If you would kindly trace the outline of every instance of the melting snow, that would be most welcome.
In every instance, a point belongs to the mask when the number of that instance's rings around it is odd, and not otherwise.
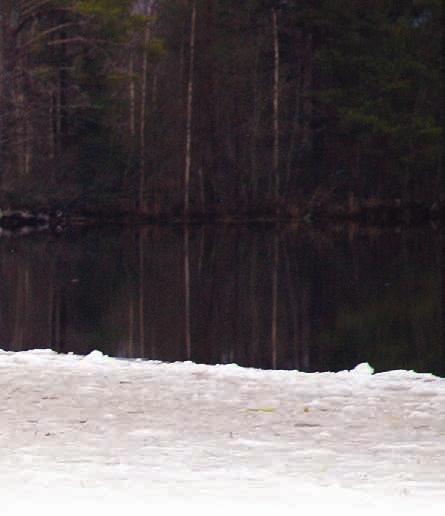
[[[45,350],[19,353],[0,352],[0,491],[4,515],[31,509],[33,514],[78,514],[82,510],[106,510],[109,515],[127,510],[134,514],[146,514],[147,508],[201,514],[239,514],[254,509],[257,516],[275,510],[279,515],[295,514],[299,508],[346,514],[374,514],[377,509],[389,514],[442,513],[445,506],[445,380],[428,374],[400,371],[375,374],[369,364],[360,364],[350,372],[309,374],[293,371],[263,371],[232,366],[210,366],[187,363],[170,364],[112,359],[96,351],[86,357],[59,354]]]

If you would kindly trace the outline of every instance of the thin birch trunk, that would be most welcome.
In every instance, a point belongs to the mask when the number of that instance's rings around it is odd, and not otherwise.
[[[24,343],[24,338],[26,327],[30,286],[29,283],[29,269],[28,265],[24,265],[24,270],[19,270],[19,279],[17,289],[17,297],[15,319],[14,339],[15,349],[18,351],[23,349]]]
[[[57,255],[52,255],[50,259],[49,272],[49,321],[48,319],[49,327],[49,342],[51,349],[58,350],[60,335],[60,298],[59,283],[57,279],[58,265]]]
[[[277,368],[277,330],[278,300],[278,235],[276,232],[274,236],[273,247],[272,276],[272,310],[271,333],[272,361],[272,368],[275,369]]]
[[[184,180],[184,216],[188,218],[189,212],[189,198],[190,180],[191,158],[192,125],[194,82],[193,78],[194,68],[195,43],[196,21],[196,0],[192,0],[192,4],[190,37],[189,52],[190,50],[189,67],[189,71],[187,93],[186,122],[186,142],[185,157]]]
[[[252,246],[252,254],[250,258],[250,271],[249,282],[250,300],[252,312],[251,341],[251,354],[250,358],[252,362],[259,362],[260,337],[260,329],[259,325],[260,319],[258,315],[258,299],[257,290],[259,282],[258,281],[258,244],[257,237],[253,236],[254,240]]]
[[[274,197],[276,201],[278,199],[280,186],[279,181],[279,147],[280,143],[279,136],[279,85],[280,63],[279,48],[277,10],[274,7],[272,11],[273,39],[274,55],[274,74],[273,97],[273,161],[274,183]]]
[[[5,16],[6,16],[0,8],[0,187],[1,189],[4,172],[3,146],[5,121],[5,86],[6,76],[5,69],[6,71],[5,62]]]
[[[148,47],[150,36],[150,30],[147,22],[144,33],[144,45],[142,63],[142,75],[141,98],[140,123],[139,131],[140,135],[140,162],[139,185],[139,210],[142,214],[146,211],[145,196],[145,186],[146,164],[146,142],[145,138],[146,120],[147,84],[148,58]]]
[[[151,97],[151,109],[152,117],[156,119],[158,115],[157,111],[158,97],[158,80],[159,72],[158,67],[155,67],[153,71],[153,75]],[[161,186],[157,180],[153,187],[154,189],[153,194],[154,198],[153,203],[153,208],[156,215],[158,215],[161,211],[162,198],[161,193]],[[157,148],[159,143],[158,138],[157,140],[158,134],[155,130],[151,136],[151,143],[153,148]],[[152,166],[153,170],[159,170],[159,155],[155,154],[152,157]]]
[[[130,358],[134,358],[134,347],[133,349],[134,343],[134,307],[133,294],[134,293],[130,292],[130,297],[128,317],[128,355]]]
[[[23,337],[23,323],[22,319],[24,311],[23,292],[24,292],[23,277],[23,270],[20,264],[18,265],[17,278],[15,292],[16,296],[15,297],[14,323],[13,338],[13,344],[15,350],[21,350],[21,348]]]
[[[300,357],[301,345],[299,338],[299,313],[300,309],[296,293],[299,287],[299,281],[298,274],[295,278],[292,276],[291,263],[291,259],[287,244],[285,244],[283,261],[286,267],[287,279],[286,283],[289,303],[288,319],[291,326],[291,333],[290,338],[293,343],[295,360],[294,365],[296,369],[300,369],[301,365]],[[295,279],[298,279],[297,283]]]
[[[441,281],[441,308],[440,321],[439,325],[440,327],[439,342],[441,342],[441,363],[445,363],[445,235],[442,231],[439,238],[439,245],[437,246],[438,252],[438,262],[440,269],[439,269]]]
[[[54,349],[60,349],[61,335],[61,296],[59,286],[56,278],[54,289],[54,296],[52,310],[52,344],[54,345]],[[54,270],[57,272],[57,269]]]
[[[260,119],[259,98],[258,75],[260,45],[258,40],[255,51],[255,57],[253,73],[253,103],[252,126],[250,145],[251,188],[251,194],[252,198],[255,198],[257,194],[257,188],[258,184],[257,175],[258,172],[257,167],[257,138]]]
[[[28,310],[30,295],[30,272],[28,264],[25,268],[24,289],[24,296],[23,311],[22,318],[23,316],[22,331],[22,339],[24,339],[25,333],[27,328]]]
[[[54,349],[53,342],[54,337],[53,332],[53,322],[54,300],[54,283],[55,271],[54,264],[55,260],[54,255],[51,255],[49,259],[48,289],[48,339],[47,341],[51,349]]]
[[[139,307],[138,305],[139,312],[138,314],[139,318],[139,356],[144,356],[145,344],[145,325],[144,327],[145,319],[144,315],[145,313],[145,306],[144,285],[145,281],[144,266],[145,259],[144,255],[145,229],[141,229],[139,233],[139,290],[138,294],[139,300]]]
[[[188,360],[192,359],[191,358],[191,341],[190,318],[190,271],[189,248],[189,229],[187,225],[185,225],[184,230],[183,262],[184,270],[184,298],[185,302],[184,313],[184,323],[185,343],[186,355]]]

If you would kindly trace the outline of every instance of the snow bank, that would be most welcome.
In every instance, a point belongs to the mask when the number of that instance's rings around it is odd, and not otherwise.
[[[241,514],[254,508],[256,515],[276,510],[281,514],[295,514],[297,509],[340,511],[344,514],[371,514],[377,509],[393,514],[419,514],[423,509],[438,515],[445,505],[445,380],[432,375],[398,371],[375,374],[367,363],[339,373],[303,373],[295,371],[263,371],[231,365],[210,366],[187,363],[171,364],[113,359],[97,351],[85,357],[57,354],[49,350],[16,353],[0,352],[0,492],[7,515],[22,511],[45,514],[100,509],[115,514],[131,506],[131,514],[145,514],[148,506],[162,510]]]

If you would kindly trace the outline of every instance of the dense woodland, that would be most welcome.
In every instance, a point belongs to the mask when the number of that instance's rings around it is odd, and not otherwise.
[[[147,216],[281,214],[301,216],[308,207],[339,207],[351,214],[365,206],[421,204],[436,209],[443,200],[441,157],[442,123],[441,0],[97,0],[0,0],[0,206],[142,214]]]

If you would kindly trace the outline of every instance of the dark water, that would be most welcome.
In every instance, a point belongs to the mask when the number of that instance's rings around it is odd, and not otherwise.
[[[438,232],[431,229],[398,232],[355,229],[330,231],[289,228],[277,230],[270,227],[208,226],[185,229],[181,227],[149,227],[127,230],[117,228],[77,231],[56,236],[45,234],[0,238],[0,348],[15,351],[39,347],[84,354],[96,348],[109,355],[174,361],[187,359],[208,364],[235,362],[244,366],[312,371],[343,370],[366,360],[379,371],[402,368],[445,375],[443,252]]]

